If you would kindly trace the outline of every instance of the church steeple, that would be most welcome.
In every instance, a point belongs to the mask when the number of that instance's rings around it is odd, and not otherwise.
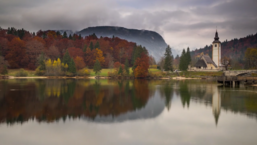
[[[216,31],[213,43],[221,43],[219,40],[219,38],[217,30]]]
[[[215,37],[214,40],[219,41],[218,33],[216,29]]]

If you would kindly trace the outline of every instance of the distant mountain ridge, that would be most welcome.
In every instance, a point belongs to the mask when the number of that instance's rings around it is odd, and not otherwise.
[[[112,36],[118,37],[122,39],[124,39],[128,41],[137,43],[137,45],[141,45],[145,47],[148,51],[150,55],[154,56],[156,60],[159,60],[164,54],[167,45],[165,41],[161,35],[156,32],[147,30],[128,29],[123,27],[105,26],[99,26],[95,27],[89,27],[80,31],[76,32],[76,34],[79,34],[84,37],[92,34],[95,33],[97,37],[114,37]],[[172,50],[173,51],[173,55],[177,54],[176,51]]]

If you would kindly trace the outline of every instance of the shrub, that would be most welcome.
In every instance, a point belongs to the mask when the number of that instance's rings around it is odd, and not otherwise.
[[[84,68],[78,71],[78,76],[89,76],[90,75],[90,71],[86,68]]]
[[[66,72],[66,76],[69,77],[73,77],[74,75],[74,74],[70,72]]]
[[[35,70],[35,74],[39,76],[43,76],[45,74],[45,70],[40,70],[40,66]]]
[[[23,69],[21,69],[14,75],[17,77],[24,77],[28,76],[28,72]]]
[[[108,72],[108,77],[114,77],[115,75],[116,74],[112,72]]]

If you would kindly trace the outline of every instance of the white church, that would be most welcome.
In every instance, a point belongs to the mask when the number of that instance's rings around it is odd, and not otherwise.
[[[200,58],[195,64],[193,67],[189,67],[188,71],[219,71],[223,69],[224,68],[222,64],[221,63],[221,42],[219,40],[218,34],[217,29],[216,31],[213,43],[212,44],[212,60],[208,54],[206,54],[200,57]]]

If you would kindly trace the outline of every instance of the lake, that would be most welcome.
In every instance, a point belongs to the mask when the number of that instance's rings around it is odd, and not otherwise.
[[[139,80],[132,81],[92,80],[54,79],[11,79],[9,80],[0,80],[0,135],[1,145],[43,145],[47,144],[66,145],[76,144],[77,145],[87,144],[128,145],[149,145],[153,144],[164,145],[176,144],[185,145],[241,145],[245,144],[250,145],[257,145],[257,87],[240,85],[242,86],[235,88],[223,87],[214,82],[203,80],[185,80],[177,81],[159,80],[155,81]]]

